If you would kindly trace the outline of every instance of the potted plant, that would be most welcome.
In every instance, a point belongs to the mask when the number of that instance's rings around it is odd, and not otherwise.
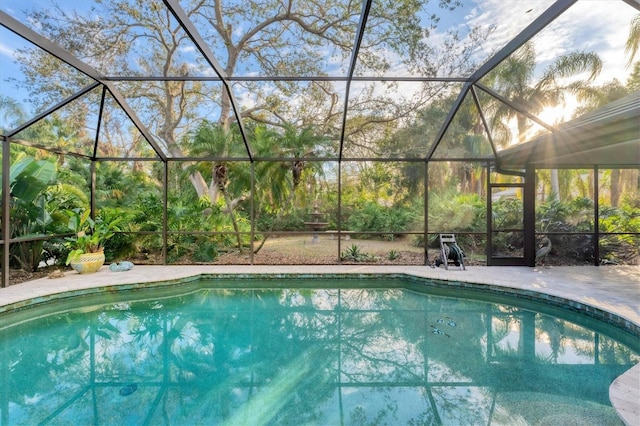
[[[69,216],[68,227],[75,235],[71,237],[66,237],[66,247],[70,250],[65,263],[70,266],[79,273],[90,273],[98,271],[105,261],[104,250],[104,245],[107,240],[113,236],[118,229],[117,224],[120,220],[106,221],[99,216],[94,219],[90,217],[90,211],[85,209],[74,209],[66,212]]]

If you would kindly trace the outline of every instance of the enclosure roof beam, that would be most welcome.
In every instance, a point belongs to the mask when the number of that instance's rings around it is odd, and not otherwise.
[[[93,83],[82,89],[41,113],[37,115],[23,124],[7,133],[10,138],[14,136],[35,123],[68,104],[78,98],[94,89],[101,84],[95,80]]]
[[[104,82],[105,85],[114,99],[129,117],[154,150],[159,157],[165,162],[167,161],[167,156],[158,145],[153,137],[145,126],[141,122],[134,111],[119,90],[114,86],[112,82]]]
[[[546,10],[526,28],[508,43],[499,51],[472,74],[463,88],[452,106],[437,135],[426,157],[426,161],[430,161],[434,153],[450,125],[451,121],[460,107],[472,84],[476,84],[482,78],[516,50],[544,28],[566,10],[574,4],[578,0],[559,0]],[[486,87],[478,86],[493,96],[514,107],[515,110],[521,111],[521,109],[517,108],[507,100],[494,92],[489,90]],[[522,113],[547,129],[550,127],[528,113],[524,112]]]
[[[105,85],[133,123],[147,140],[152,147],[163,161],[166,161],[166,156],[160,148],[151,134],[142,123],[112,82],[106,80],[103,75],[95,69],[72,54],[54,43],[50,40],[42,36],[4,12],[0,10],[0,25],[1,25],[72,67],[93,79]]]
[[[16,34],[24,38],[35,45],[81,72],[97,81],[102,81],[102,75],[96,70],[70,53],[54,43],[49,39],[42,36],[1,10],[0,11],[0,24]]]
[[[347,76],[345,92],[345,98],[342,121],[340,138],[339,157],[339,161],[341,161],[343,153],[344,141],[346,130],[347,114],[349,105],[350,88],[358,58],[359,52],[371,7],[372,0],[365,0],[362,5],[362,9],[359,22],[356,33]]]
[[[470,76],[469,81],[475,83],[482,78],[500,63],[534,36],[552,22],[560,15],[578,1],[576,0],[558,0],[553,4],[521,32],[509,42],[492,57],[481,66]]]
[[[490,128],[488,124],[482,107],[480,103],[474,86],[469,89],[471,94],[479,115],[491,147],[493,155],[496,159],[498,156],[495,142],[493,139]]]
[[[184,30],[200,52],[222,81],[228,96],[248,155],[251,162],[253,162],[253,158],[244,127],[241,113],[234,95],[229,84],[229,79],[227,74],[217,60],[205,41],[189,18],[186,13],[176,0],[163,0],[166,6]]]
[[[465,84],[458,95],[458,96],[450,109],[448,114],[440,128],[436,137],[426,157],[426,161],[430,161],[434,153],[451,123],[454,116],[455,116],[471,86],[470,82]]]
[[[476,86],[491,96],[495,98],[501,102],[505,104],[515,111],[525,116],[551,132],[558,130],[555,127],[548,124],[541,120],[537,117],[526,110],[526,108],[516,103],[501,95],[494,90],[480,83],[476,83]]]
[[[204,81],[220,82],[224,81],[235,82],[314,82],[322,81],[335,82],[343,82],[350,79],[346,76],[295,76],[291,75],[273,76],[260,76],[256,75],[248,76],[228,76],[224,79],[216,76],[190,76],[105,76],[102,80],[109,81]],[[376,82],[449,82],[465,83],[469,79],[465,77],[439,77],[417,76],[354,76],[350,78],[353,81]]]

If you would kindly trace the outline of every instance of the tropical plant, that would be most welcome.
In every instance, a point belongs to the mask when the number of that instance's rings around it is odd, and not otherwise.
[[[399,253],[395,250],[391,249],[387,254],[387,259],[391,261],[395,260],[399,258]]]
[[[627,200],[626,199],[621,207],[600,206],[600,230],[603,232],[612,233],[614,234],[600,239],[601,249],[601,257],[612,263],[636,263],[640,256],[640,238],[637,233],[640,233],[640,206],[631,199]]]
[[[341,253],[341,260],[347,261],[360,262],[364,262],[371,261],[375,260],[375,256],[365,252],[361,251],[360,247],[353,243],[350,247]]]
[[[262,223],[269,222],[269,226],[261,229],[267,231],[271,231],[288,226],[305,210],[318,194],[317,190],[319,177],[323,175],[322,163],[306,161],[327,152],[328,139],[320,135],[310,126],[300,130],[292,124],[284,123],[284,132],[278,132],[268,129],[264,125],[256,126],[254,130],[254,145],[256,149],[255,155],[265,157],[278,157],[287,158],[286,162],[267,161],[261,162],[255,167],[256,182],[256,199],[255,197],[256,219],[265,214],[271,217]],[[262,241],[253,252],[258,253],[266,241],[269,234],[265,233],[262,237]],[[298,226],[303,228],[303,220],[299,220]]]
[[[405,232],[415,220],[417,214],[408,207],[402,206],[394,206],[390,207],[382,206],[374,201],[366,201],[359,206],[344,220],[344,227],[350,231],[355,232],[376,232],[376,234],[369,234],[370,237],[381,239],[394,240],[398,232]]]
[[[11,238],[33,238],[45,235],[48,228],[54,223],[47,205],[46,190],[55,182],[57,169],[55,163],[45,160],[36,160],[30,157],[22,155],[11,166],[9,180],[11,198],[10,205],[10,232]],[[31,271],[36,271],[42,258],[43,239],[33,241],[22,241],[11,245],[11,260],[14,266]]]
[[[205,241],[199,243],[196,248],[193,254],[193,260],[197,262],[211,262],[215,260],[218,255],[217,243],[213,242]]]
[[[450,190],[439,193],[429,194],[429,231],[433,232],[474,231],[472,232],[484,231],[486,228],[486,202],[476,194],[461,194]]]
[[[357,261],[361,256],[362,254],[359,247],[357,245],[353,244],[349,247],[349,248],[342,252],[341,257],[342,260],[353,260]]]
[[[292,157],[290,168],[292,179],[293,189],[296,189],[303,179],[303,172],[308,166],[304,159],[321,156],[328,151],[328,140],[325,136],[318,134],[316,130],[311,126],[300,129],[289,123],[284,123],[284,130],[279,149],[279,155],[286,157]],[[322,173],[322,169],[318,165],[318,163],[310,163],[315,169],[315,173]]]
[[[77,208],[66,212],[69,216],[68,227],[75,235],[65,238],[67,247],[70,250],[66,261],[67,265],[85,253],[97,253],[104,250],[105,242],[115,235],[115,232],[119,231],[118,224],[122,219],[118,217],[107,220],[99,216],[94,219],[90,215],[90,210]]]
[[[566,225],[570,224],[575,232],[589,232],[592,228],[592,224],[589,219],[591,218],[590,212],[593,211],[593,200],[583,197],[579,197],[569,202],[560,202],[553,198],[537,206],[536,211],[536,230],[541,233],[554,232],[558,232],[566,230]]]
[[[242,251],[241,231],[235,211],[241,202],[249,198],[245,191],[249,186],[249,174],[240,163],[226,161],[197,162],[187,167],[190,174],[189,178],[192,182],[197,170],[197,176],[208,179],[210,183],[206,192],[198,194],[200,200],[207,200],[213,207],[223,198],[225,205],[221,211],[229,216],[236,236],[237,248]],[[222,126],[205,120],[200,125],[191,139],[190,148],[191,154],[204,157],[227,157],[242,156],[241,143],[238,132],[234,129],[228,130]]]

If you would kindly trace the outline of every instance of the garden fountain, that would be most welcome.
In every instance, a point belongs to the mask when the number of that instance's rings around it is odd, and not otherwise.
[[[312,214],[310,212],[311,220],[312,221],[304,222],[304,224],[306,227],[314,232],[311,243],[319,243],[319,232],[324,230],[327,226],[329,222],[320,222],[320,220],[324,214],[319,211],[319,207],[317,201],[314,205]]]

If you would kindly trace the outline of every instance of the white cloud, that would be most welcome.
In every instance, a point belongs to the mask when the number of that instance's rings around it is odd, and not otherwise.
[[[203,76],[206,77],[218,77],[218,76],[214,69],[209,66],[208,67],[208,63],[207,66],[198,67],[197,65],[193,65],[194,69],[196,69],[198,74]]]
[[[503,47],[526,27],[552,4],[554,0],[526,0],[475,0],[476,5],[465,18],[466,23],[470,26],[478,26],[486,28],[493,27],[494,29],[483,43],[483,51],[486,53],[494,52]]]
[[[15,59],[16,55],[15,50],[1,42],[0,43],[0,55],[6,56],[12,60]]]
[[[536,49],[539,73],[561,55],[577,51],[592,51],[597,53],[603,61],[603,70],[596,83],[600,84],[616,77],[624,82],[630,70],[625,68],[627,58],[624,53],[624,45],[628,36],[630,19],[639,12],[620,0],[591,0],[578,2],[531,39]],[[483,51],[487,52],[501,48],[549,7],[553,1],[528,0],[475,0],[476,6],[465,16],[467,25],[495,25],[495,30],[487,39],[483,45]]]
[[[533,39],[536,49],[540,66],[546,66],[561,55],[577,51],[594,52],[598,54],[603,62],[603,70],[595,83],[602,83],[616,77],[624,81],[630,70],[625,70],[626,58],[624,48],[629,30],[629,25],[635,10],[621,1],[601,0],[592,0],[577,3],[568,10]]]

